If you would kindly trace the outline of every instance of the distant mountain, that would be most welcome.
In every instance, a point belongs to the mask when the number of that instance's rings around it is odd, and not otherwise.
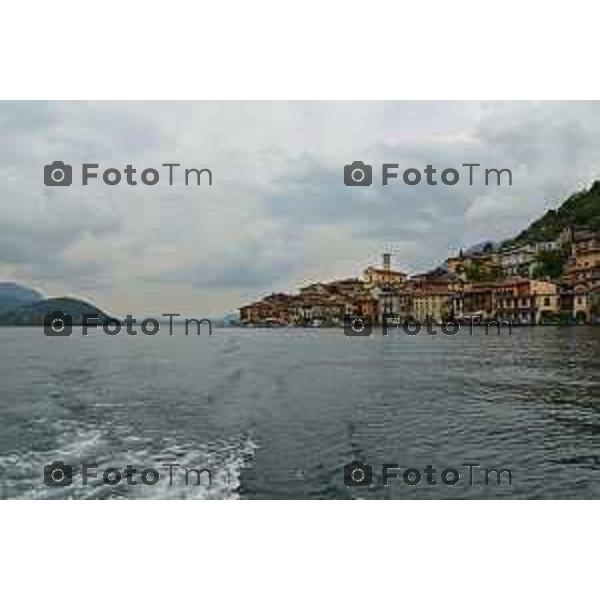
[[[35,290],[26,287],[13,282],[0,282],[0,313],[12,310],[18,307],[28,305],[43,300],[44,296]]]
[[[535,221],[531,225],[512,240],[507,240],[504,245],[513,243],[518,244],[524,243],[550,241],[555,240],[563,229],[570,226],[600,232],[600,181],[595,181],[589,189],[572,195],[556,210],[548,210],[545,215]]]
[[[221,321],[222,325],[227,327],[228,326],[234,326],[239,325],[240,321],[239,320],[239,315],[235,313],[229,313],[225,315],[224,315]]]
[[[495,242],[487,240],[474,245],[463,251],[463,255],[467,256],[471,256],[483,253],[488,253],[493,251],[497,249],[497,245]]]
[[[20,306],[12,310],[0,313],[0,325],[9,326],[30,326],[43,325],[45,316],[55,312],[61,312],[73,318],[73,325],[80,325],[82,321],[82,314],[98,314],[100,322],[111,317],[96,307],[86,302],[72,298],[64,297],[52,298],[44,299],[25,306]]]

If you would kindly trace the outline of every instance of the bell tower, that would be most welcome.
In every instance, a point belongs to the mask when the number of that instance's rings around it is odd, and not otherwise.
[[[391,253],[387,252],[383,254],[383,269],[387,271],[391,270]]]
[[[392,315],[392,300],[391,277],[391,253],[386,252],[382,254],[383,264],[383,268],[384,272],[383,283],[381,291],[382,308],[383,318],[387,315]]]

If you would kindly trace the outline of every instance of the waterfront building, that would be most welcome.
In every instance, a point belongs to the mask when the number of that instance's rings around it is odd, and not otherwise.
[[[491,319],[495,316],[494,305],[494,291],[492,283],[467,283],[461,292],[457,293],[454,297],[454,309],[456,318],[469,317],[478,317],[483,320]]]
[[[486,246],[481,250],[465,253],[461,250],[458,256],[446,259],[446,270],[451,274],[457,276],[464,281],[472,281],[491,280],[497,277],[499,270],[497,260],[497,256],[493,251],[491,245]]]
[[[538,324],[552,321],[558,318],[560,310],[559,301],[559,296],[556,284],[551,282],[521,278],[514,278],[496,283],[494,288],[493,302],[495,306],[495,318],[509,321],[513,323],[528,324]]]
[[[588,290],[587,297],[588,318],[588,322],[594,324],[600,324],[600,285],[597,285]]]
[[[273,324],[282,325],[290,323],[293,317],[293,313],[290,302],[291,297],[286,294],[272,294],[257,302],[244,306],[240,308],[240,321],[245,324]]]
[[[600,284],[600,234],[584,230],[575,230],[572,234],[571,252],[564,271],[562,279],[561,307],[563,313],[567,318],[571,318],[578,322],[596,322],[597,314],[595,301],[597,288]]]
[[[589,287],[584,284],[576,284],[573,288],[573,317],[577,323],[585,323],[589,321],[590,316],[588,299]]]
[[[352,316],[366,316],[370,318],[375,322],[380,322],[379,307],[379,303],[377,298],[370,294],[364,294],[353,297]]]
[[[522,245],[505,247],[498,252],[497,259],[503,277],[532,277],[535,264],[536,253],[531,244],[524,244]]]
[[[377,268],[369,265],[363,272],[363,280],[368,287],[375,288],[381,288],[384,286],[391,284],[401,284],[405,282],[407,278],[406,273],[398,270],[394,270],[390,268]]]
[[[424,323],[429,316],[437,322],[445,322],[452,318],[453,314],[453,294],[446,289],[445,291],[436,286],[431,287],[422,287],[415,291],[413,302],[413,317]]]
[[[582,284],[587,285],[591,287],[600,282],[600,235],[588,232],[575,233],[575,238],[572,245],[572,250],[571,257],[565,270],[565,278],[571,285]]]
[[[569,229],[559,236],[557,240],[533,242],[515,245],[506,246],[500,249],[496,255],[496,261],[503,277],[533,277],[535,269],[539,265],[538,258],[540,253],[554,251],[562,247],[565,239],[569,239]]]
[[[294,325],[338,325],[348,316],[368,316],[381,324],[384,314],[394,314],[404,321],[413,318],[424,321],[429,315],[439,322],[453,318],[477,317],[483,320],[502,319],[521,324],[535,324],[559,321],[560,316],[567,321],[590,322],[600,320],[600,235],[592,232],[565,228],[555,241],[546,241],[509,246],[497,251],[489,244],[448,259],[445,266],[409,277],[403,272],[391,268],[391,254],[384,254],[381,268],[370,266],[363,271],[363,277],[312,283],[304,286],[294,295],[274,293],[240,309],[241,323]],[[540,252],[561,250],[569,257],[559,281],[535,279],[531,276]]]
[[[386,285],[372,289],[371,294],[375,300],[377,305],[375,322],[382,323],[384,315],[393,315],[403,320],[409,318],[412,314],[412,310],[413,306],[412,302],[413,298],[412,290],[408,284],[399,284],[395,285]]]

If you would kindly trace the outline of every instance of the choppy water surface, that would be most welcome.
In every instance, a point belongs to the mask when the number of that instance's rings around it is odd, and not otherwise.
[[[96,332],[86,338],[46,339],[41,330],[21,328],[0,329],[0,497],[9,498],[600,498],[600,328],[537,328],[523,328],[487,337],[481,328],[452,337],[390,333],[389,337],[346,338],[340,330],[262,330],[214,329],[214,336],[186,337],[182,329],[152,337],[120,335],[112,338]],[[102,470],[111,467],[159,468],[164,462],[213,472],[212,484],[185,485],[179,470],[170,487],[165,467],[156,486],[101,483]],[[398,463],[403,469],[435,466],[438,485],[407,486],[400,480],[381,486],[381,463]],[[475,462],[486,468],[507,468],[513,472],[513,485],[468,485],[463,462]],[[373,488],[349,488],[344,485],[343,466],[356,458],[374,466]],[[43,466],[57,459],[75,467],[74,484],[69,487],[48,488],[43,482]],[[81,486],[81,463],[99,463],[100,479],[93,485]],[[464,475],[455,487],[442,485],[439,473],[450,466]]]

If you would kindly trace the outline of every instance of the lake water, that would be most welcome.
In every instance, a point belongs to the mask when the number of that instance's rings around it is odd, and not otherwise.
[[[0,328],[0,497],[11,498],[600,498],[600,328],[536,327],[488,336],[478,327],[471,337],[466,329],[455,336],[411,336],[393,331],[385,338],[379,330],[372,338],[346,338],[341,330],[276,329],[214,329],[213,335],[185,336],[182,328],[176,328],[172,337],[162,330],[155,336],[106,336],[99,330],[84,338],[77,330],[72,338],[45,338],[41,329]],[[373,466],[372,487],[347,487],[344,483],[344,465],[358,459]],[[71,487],[49,487],[44,484],[44,465],[60,460],[75,468]],[[129,463],[137,469],[135,486],[122,479],[118,485],[103,484],[102,471],[114,467],[123,472]],[[493,476],[486,487],[482,479],[483,468],[511,470],[512,486],[503,473],[500,487]],[[398,463],[399,477],[382,486],[382,463]],[[408,468],[420,469],[424,477],[418,486],[404,484],[401,473]],[[141,483],[140,470],[155,467],[161,478],[154,486]],[[211,470],[212,486],[205,471],[198,486],[192,472],[185,486],[183,467]],[[82,463],[98,463],[97,477],[82,485]],[[452,467],[462,476],[456,485],[443,485],[440,474]],[[436,486],[425,481],[425,467],[430,463],[436,470]],[[472,487],[464,463],[477,463]],[[176,464],[171,486],[165,463]]]

